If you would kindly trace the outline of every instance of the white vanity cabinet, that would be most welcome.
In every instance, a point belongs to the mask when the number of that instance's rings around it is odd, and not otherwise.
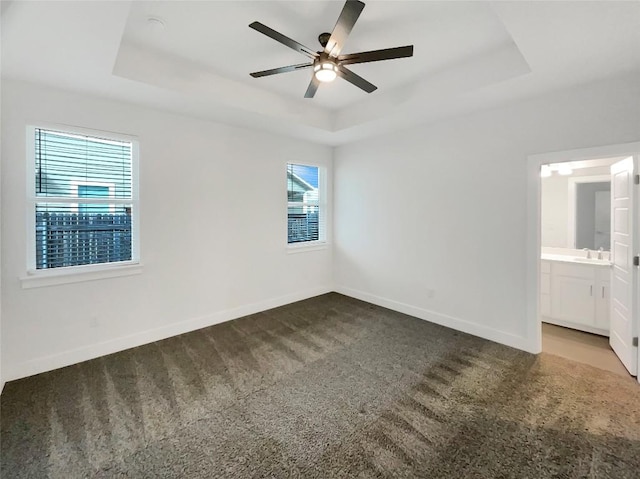
[[[540,308],[543,321],[589,332],[609,336],[609,282],[610,266],[576,263],[568,261],[543,261],[541,265],[541,295]]]
[[[606,331],[606,335],[609,335],[610,322],[609,318],[610,314],[609,304],[610,292],[610,285],[609,274],[610,270],[607,268],[600,268],[598,271],[599,276],[597,289],[596,292],[596,306],[595,327]]]

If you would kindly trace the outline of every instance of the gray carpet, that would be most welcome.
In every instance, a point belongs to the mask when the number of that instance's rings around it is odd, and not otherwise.
[[[329,294],[184,335],[7,384],[1,398],[2,478],[36,478],[127,477],[136,478],[293,477],[315,478],[354,477],[491,478],[640,478],[640,388],[633,380],[553,356],[534,356],[339,295]]]

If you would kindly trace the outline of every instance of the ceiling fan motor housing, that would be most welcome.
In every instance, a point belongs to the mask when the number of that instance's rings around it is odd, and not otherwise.
[[[323,33],[322,33],[318,36],[318,40],[322,47],[325,48],[332,34],[325,32]]]
[[[319,64],[330,63],[331,63],[337,66],[337,58],[334,58],[324,52],[319,52],[319,54],[317,58],[313,61],[314,66]]]

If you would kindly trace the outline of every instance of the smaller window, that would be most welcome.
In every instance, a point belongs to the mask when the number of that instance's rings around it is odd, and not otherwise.
[[[323,196],[323,169],[317,166],[294,164],[289,163],[287,169],[288,228],[287,232],[288,244],[321,241],[325,241],[325,200]]]

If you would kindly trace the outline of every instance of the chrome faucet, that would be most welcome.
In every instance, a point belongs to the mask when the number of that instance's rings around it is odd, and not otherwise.
[[[591,259],[591,250],[590,252],[589,248],[583,248],[583,251],[586,251],[586,259]]]
[[[604,249],[605,248],[601,247],[598,250],[598,255],[597,259],[601,260],[603,259],[603,255]]]

